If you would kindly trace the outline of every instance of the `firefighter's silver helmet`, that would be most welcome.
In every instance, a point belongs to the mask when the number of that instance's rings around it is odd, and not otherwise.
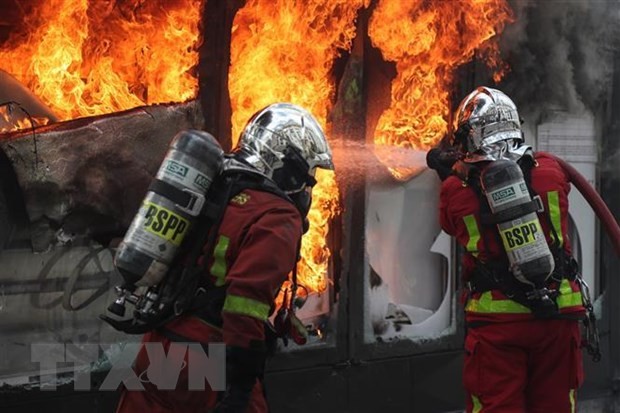
[[[289,103],[276,103],[268,106],[259,111],[251,117],[241,134],[236,151],[238,156],[269,178],[273,179],[281,188],[290,193],[302,190],[313,180],[315,168],[334,169],[332,154],[325,135],[320,125],[310,112],[299,106]],[[306,181],[307,176],[312,179]]]
[[[524,141],[521,129],[521,122],[515,103],[505,94],[499,90],[488,87],[478,87],[464,98],[457,109],[455,138],[456,142],[466,154],[470,161],[491,160],[501,157],[507,154],[517,158],[523,155],[523,152],[529,148],[522,145]]]

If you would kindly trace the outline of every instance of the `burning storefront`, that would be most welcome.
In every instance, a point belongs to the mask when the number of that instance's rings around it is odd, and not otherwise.
[[[257,109],[275,101],[289,101],[308,107],[326,127],[335,155],[336,171],[318,174],[309,233],[304,237],[299,276],[301,307],[298,313],[311,335],[308,345],[283,347],[270,364],[273,411],[451,411],[462,407],[459,371],[463,328],[457,301],[459,252],[437,223],[438,179],[424,165],[425,152],[450,131],[452,105],[475,84],[509,81],[522,73],[518,64],[501,60],[500,43],[525,32],[507,29],[542,23],[528,7],[499,0],[394,2],[369,0],[247,1],[176,0],[171,2],[58,0],[51,2],[4,2],[0,24],[0,137],[2,178],[0,200],[0,324],[2,331],[0,377],[8,407],[24,406],[23,391],[47,382],[71,383],[73,369],[88,366],[81,343],[128,343],[138,339],[115,332],[97,318],[114,297],[113,286],[119,282],[111,262],[113,240],[122,237],[175,132],[186,128],[207,129],[228,149],[234,145],[245,120]],[[563,121],[536,112],[528,131],[546,149],[565,128],[582,131],[574,139],[595,147],[608,120],[600,115]],[[616,287],[604,277],[606,265],[588,244],[598,239],[589,212],[576,211],[585,262],[598,295]],[[74,346],[71,360],[56,378],[40,375],[26,342],[69,343]],[[88,408],[112,409],[114,393],[94,394]],[[592,373],[591,395],[608,390],[606,372]],[[86,406],[66,392],[61,406]],[[597,168],[598,157],[581,158],[589,172]],[[31,389],[35,403],[50,403],[46,394]],[[110,368],[103,358],[90,367],[97,373]],[[560,106],[564,114],[573,114],[574,107]],[[112,346],[106,356],[123,352]],[[525,48],[523,37],[512,43]],[[606,323],[618,322],[606,313]],[[534,94],[519,97],[526,103]]]

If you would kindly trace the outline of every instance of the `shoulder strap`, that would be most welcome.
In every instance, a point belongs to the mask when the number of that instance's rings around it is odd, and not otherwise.
[[[538,195],[532,187],[531,178],[532,169],[538,165],[536,161],[533,157],[525,157],[520,159],[518,163],[521,168],[523,172],[526,184],[531,197],[533,199],[538,196]],[[549,211],[548,209],[539,214],[544,219],[548,227],[551,232],[553,240],[551,247],[554,252],[558,251],[561,248],[559,244],[559,237],[551,221]]]
[[[544,218],[547,227],[551,233],[552,238],[552,242],[549,247],[554,258],[556,266],[552,275],[556,280],[565,277],[569,278],[574,277],[575,273],[574,269],[570,265],[574,260],[574,258],[564,250],[559,241],[559,237],[552,222],[549,209],[548,208],[538,214],[543,220]],[[532,198],[538,196],[531,184],[531,175],[532,169],[538,165],[534,157],[522,157],[519,163],[522,169],[528,190]]]
[[[205,250],[211,252],[214,248],[217,234],[229,200],[237,178],[235,177],[230,178],[221,174],[210,187],[203,210],[194,226],[190,235],[183,245],[184,252],[177,255],[175,264],[173,266],[179,273],[175,285],[171,288],[174,292],[169,301],[174,303],[174,314],[179,315],[191,308],[196,292],[204,278],[202,274],[208,260],[203,260],[202,264],[198,265],[199,258]]]
[[[480,168],[478,165],[469,163],[459,160],[452,166],[452,174],[458,177],[462,181],[464,186],[468,186],[474,191],[479,202],[479,207],[478,218],[483,227],[481,229],[481,239],[484,250],[487,250],[487,247],[490,243],[488,237],[488,231],[486,231],[489,225],[485,218],[491,215],[490,207],[485,196],[482,192],[480,181]],[[473,257],[477,264],[484,265],[477,257]],[[500,242],[498,233],[494,230]]]

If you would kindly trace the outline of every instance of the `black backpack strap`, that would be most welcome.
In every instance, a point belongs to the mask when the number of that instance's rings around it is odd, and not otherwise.
[[[293,200],[271,180],[261,175],[250,173],[245,173],[238,171],[232,171],[231,174],[239,177],[232,189],[230,198],[232,198],[245,190],[250,189],[271,193],[293,204],[294,204]]]
[[[551,278],[559,282],[562,278],[575,279],[576,271],[573,267],[576,262],[572,256],[566,252],[564,248],[560,245],[560,239],[551,221],[550,210],[537,210],[539,218],[544,220],[551,234],[552,240],[551,245],[549,246],[555,262],[555,267]],[[528,190],[532,199],[541,199],[532,186],[531,179],[531,175],[532,171],[538,164],[533,155],[529,156],[523,156],[518,163],[522,170]]]
[[[534,158],[530,156],[525,156],[520,159],[518,163],[523,173],[525,182],[529,193],[532,199],[540,199],[540,197],[532,187],[531,176],[532,170],[538,165]],[[543,211],[539,213],[545,221],[551,232],[553,239],[551,247],[556,249],[560,248],[559,243],[559,238],[556,231],[551,222],[549,211]]]
[[[189,253],[183,259],[190,263],[189,265],[183,265],[184,271],[189,277],[192,280],[188,290],[190,296],[186,298],[189,300],[185,309],[186,310],[193,306],[191,302],[199,288],[210,289],[212,286],[208,277],[202,277],[208,261],[205,259],[201,265],[198,265],[199,258],[204,254],[212,254],[213,252],[221,223],[230,200],[239,193],[238,183],[241,179],[241,175],[222,173],[212,185],[207,196],[209,200],[206,204],[202,214],[193,232],[194,236],[189,246]]]
[[[485,250],[490,244],[488,228],[494,234],[496,243],[501,247],[503,244],[496,226],[493,224],[492,219],[493,215],[487,199],[482,190],[480,179],[480,168],[477,166],[471,166],[467,179],[467,183],[475,193],[479,201],[479,211],[480,223],[482,224],[481,233],[481,237]],[[504,252],[502,259],[500,260],[505,267],[508,268],[508,259]]]
[[[165,181],[158,179],[154,179],[150,185],[148,190],[157,194],[165,197],[180,207],[187,210],[192,210],[198,198],[193,194],[195,193],[185,190],[183,190]]]

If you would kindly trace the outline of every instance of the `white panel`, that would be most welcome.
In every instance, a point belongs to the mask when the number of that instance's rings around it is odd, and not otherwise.
[[[596,165],[598,157],[597,146],[597,139],[593,117],[588,114],[578,116],[560,112],[552,114],[549,120],[537,126],[537,150],[547,151],[565,160],[578,170],[588,181],[592,185],[596,188]],[[569,212],[575,224],[579,240],[573,240],[575,245],[581,245],[581,254],[577,257],[580,261],[584,279],[589,285],[594,296],[598,295],[598,287],[595,282],[596,278],[597,242],[596,217],[592,209],[577,189],[573,185],[569,198]]]
[[[598,295],[598,288],[595,283],[596,277],[596,259],[597,255],[596,250],[596,215],[585,199],[577,189],[573,187],[569,196],[569,212],[575,223],[579,237],[579,244],[581,247],[581,256],[579,257],[581,265],[583,278],[589,286],[594,297]],[[595,180],[596,166],[592,163],[571,163],[593,185]]]
[[[437,335],[450,326],[451,304],[451,284],[449,277],[450,238],[446,235],[442,237],[438,219],[438,203],[439,181],[434,171],[427,170],[408,182],[394,187],[369,186],[366,219],[367,254],[371,271],[371,282],[367,284],[367,309],[369,317],[369,328],[374,329],[375,335],[385,339],[400,337],[425,337]]]

